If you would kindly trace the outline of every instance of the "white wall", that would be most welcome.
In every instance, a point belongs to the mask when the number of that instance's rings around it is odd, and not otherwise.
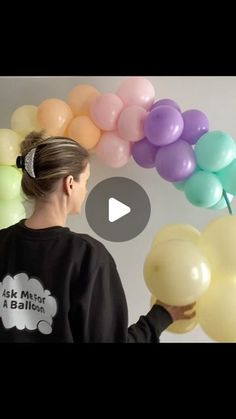
[[[116,261],[126,294],[129,308],[129,323],[131,324],[137,321],[140,315],[145,313],[149,310],[150,296],[143,279],[143,264],[153,237],[158,230],[167,224],[174,223],[190,223],[200,230],[213,218],[220,214],[226,214],[228,210],[212,211],[195,207],[190,204],[181,192],[177,190],[169,183],[160,178],[155,169],[147,170],[141,168],[132,161],[125,167],[118,169],[111,169],[101,164],[96,158],[92,157],[90,188],[105,178],[115,176],[123,176],[131,178],[140,184],[147,192],[151,201],[152,211],[150,220],[145,230],[137,237],[131,241],[120,243],[114,243],[106,241],[95,235],[87,223],[83,209],[81,216],[70,216],[67,225],[74,231],[87,233],[104,243]],[[171,98],[178,102],[183,111],[192,108],[200,109],[208,115],[210,122],[210,129],[219,129],[227,132],[236,138],[235,112],[236,106],[236,77],[147,77],[155,85],[157,99],[164,98]],[[125,77],[31,77],[12,78],[0,78],[0,128],[10,128],[10,117],[13,111],[18,107],[25,104],[32,104],[37,105],[46,98],[55,97],[66,100],[69,91],[75,86],[82,83],[92,84],[103,93],[114,92]],[[212,342],[199,327],[193,331],[183,335],[163,333],[161,342]],[[232,207],[235,212],[235,204],[233,200]]]

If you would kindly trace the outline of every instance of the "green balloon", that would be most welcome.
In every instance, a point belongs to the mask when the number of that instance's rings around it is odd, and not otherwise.
[[[212,207],[208,207],[210,208],[208,209],[219,210],[223,209],[227,207],[227,204],[225,200],[224,196],[222,196],[218,203],[214,205]],[[227,197],[229,202],[231,202],[234,196],[228,193],[227,192]]]
[[[231,163],[231,164],[224,168],[224,169],[217,173],[217,176],[220,180],[222,184],[225,191],[233,195],[236,195],[236,159],[234,159]]]
[[[183,191],[184,190],[185,182],[185,181],[181,182],[177,182],[173,183],[173,186],[177,189]]]
[[[220,131],[212,131],[203,135],[198,141],[195,147],[195,151],[197,162],[199,167],[205,170],[213,172],[217,172],[221,170],[230,164],[236,157],[236,145],[232,137],[228,134],[224,132]]]
[[[176,189],[183,191],[184,191],[185,183],[186,185],[186,179],[185,181],[179,182],[174,182],[173,185]],[[194,172],[191,176],[197,172],[202,170],[197,166]]]
[[[6,166],[2,165],[0,167],[0,200],[9,200],[17,198],[20,194],[21,186],[21,182],[22,176],[19,171],[15,168],[10,166],[4,165]]]
[[[19,222],[21,219],[26,218],[26,213],[24,205],[23,205],[19,199],[15,199],[11,200],[8,200],[0,201],[0,229],[6,228]]]
[[[195,173],[186,181],[184,191],[187,198],[193,205],[206,208],[211,207],[216,204],[221,198],[223,193],[223,189],[221,184],[219,180],[215,174],[208,172],[203,171],[199,171]]]

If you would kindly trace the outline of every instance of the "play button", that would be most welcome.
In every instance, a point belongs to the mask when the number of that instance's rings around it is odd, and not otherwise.
[[[109,221],[112,222],[113,222],[119,219],[127,214],[131,212],[131,208],[114,198],[110,198],[109,201]]]
[[[85,207],[86,215],[88,223],[94,232],[99,236],[109,241],[120,242],[131,240],[140,234],[144,229],[149,221],[151,209],[150,202],[147,194],[141,186],[132,180],[124,177],[114,177],[103,180],[95,186],[88,196]]]

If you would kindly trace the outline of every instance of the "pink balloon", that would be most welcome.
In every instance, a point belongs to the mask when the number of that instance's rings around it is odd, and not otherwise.
[[[149,80],[141,77],[131,77],[123,82],[118,89],[117,94],[122,100],[126,106],[137,105],[149,110],[152,105],[154,101],[155,95],[155,91],[153,86]]]
[[[120,98],[116,95],[112,93],[107,93],[109,94],[104,94],[97,97],[97,99],[93,102],[91,106],[90,113],[91,118],[96,125],[101,129],[107,131],[112,131],[116,129],[116,125],[117,119],[120,113],[124,106],[124,104]]]
[[[103,133],[99,142],[96,148],[96,155],[107,165],[111,167],[116,168],[121,167],[128,163],[131,156],[131,144],[118,136],[116,132],[106,132]]]
[[[119,117],[117,125],[118,132],[121,138],[128,141],[135,142],[141,140],[144,136],[144,122],[148,114],[146,110],[139,106],[135,105],[124,108]]]

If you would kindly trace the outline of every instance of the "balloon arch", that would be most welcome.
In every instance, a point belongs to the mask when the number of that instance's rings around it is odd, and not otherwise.
[[[171,305],[185,305],[197,301],[195,319],[178,321],[169,327],[169,331],[176,333],[186,333],[199,324],[213,340],[223,342],[236,341],[236,259],[234,253],[236,246],[236,219],[232,212],[230,203],[236,194],[236,145],[234,140],[227,132],[210,130],[208,116],[199,109],[191,109],[182,111],[180,105],[170,98],[155,100],[155,88],[148,79],[140,77],[132,77],[123,81],[116,92],[103,94],[92,85],[78,85],[70,92],[66,101],[55,98],[45,99],[38,107],[31,105],[24,105],[15,110],[11,117],[11,129],[0,129],[0,229],[16,223],[25,216],[21,186],[22,172],[16,166],[16,160],[20,150],[20,143],[29,132],[44,129],[48,135],[70,137],[92,152],[106,165],[116,168],[126,165],[131,157],[144,170],[154,169],[164,179],[182,192],[192,205],[213,210],[227,207],[230,215],[219,217],[210,222],[201,233],[192,226],[183,224],[165,226],[155,237],[144,264],[144,278],[152,296],[151,304],[157,299]]]

